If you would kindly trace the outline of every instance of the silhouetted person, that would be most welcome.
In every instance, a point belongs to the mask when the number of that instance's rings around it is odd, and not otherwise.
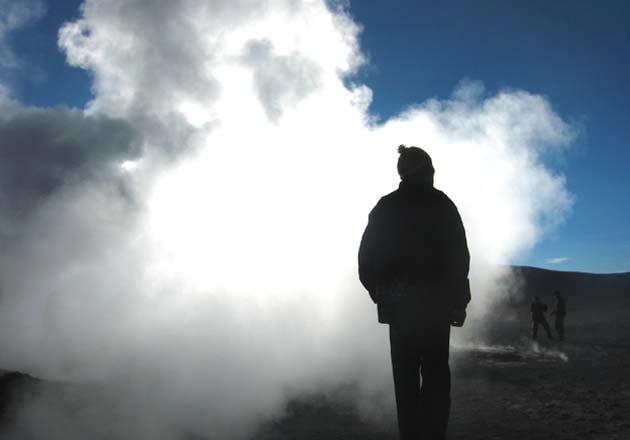
[[[561,342],[564,340],[564,319],[566,315],[566,303],[565,299],[557,289],[554,293],[555,297],[556,295],[557,302],[555,310],[551,314],[555,316],[555,329]]]
[[[553,339],[549,326],[545,317],[545,313],[547,310],[547,305],[541,302],[538,296],[535,296],[533,301],[531,305],[531,312],[533,324],[532,335],[532,339],[536,341],[538,330],[538,326],[542,325],[548,335],[549,339]]]
[[[402,440],[417,439],[445,439],[450,406],[449,338],[451,325],[461,327],[466,317],[466,307],[470,300],[470,290],[468,281],[469,255],[464,228],[456,206],[445,194],[433,187],[434,170],[430,156],[420,148],[399,146],[398,170],[401,181],[398,189],[380,199],[370,214],[359,251],[359,278],[377,305],[379,323],[389,324],[391,353],[400,436]]]

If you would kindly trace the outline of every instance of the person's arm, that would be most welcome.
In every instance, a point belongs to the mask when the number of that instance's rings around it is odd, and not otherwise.
[[[376,252],[378,252],[378,242],[381,231],[379,231],[378,208],[378,204],[370,214],[367,226],[363,234],[359,249],[358,262],[359,279],[368,292],[375,304],[377,302],[376,291],[378,283],[378,271],[376,265]]]
[[[448,226],[445,241],[446,256],[448,263],[448,270],[449,276],[453,281],[453,325],[458,326],[462,326],[466,316],[465,310],[471,299],[470,287],[468,278],[470,263],[470,258],[464,226],[456,206],[448,199],[448,207],[447,222]]]
[[[442,255],[444,259],[440,265],[444,272],[442,276],[448,280],[452,306],[451,319],[451,324],[456,327],[462,327],[466,318],[466,308],[471,299],[468,272],[470,268],[470,255],[463,222],[455,204],[445,195],[442,201],[442,214],[440,222],[441,237],[438,246],[442,251]]]

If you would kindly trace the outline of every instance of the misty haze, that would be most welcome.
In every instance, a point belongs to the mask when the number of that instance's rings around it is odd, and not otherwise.
[[[487,1],[440,4],[402,0],[393,6],[358,0],[176,0],[0,0],[0,439],[260,439],[630,439],[627,410],[630,406],[630,282],[629,129],[622,117],[627,102],[630,47],[625,20],[630,8],[614,0],[608,6]]]

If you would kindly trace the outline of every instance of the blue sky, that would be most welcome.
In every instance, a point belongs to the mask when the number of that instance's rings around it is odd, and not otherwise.
[[[548,165],[566,175],[568,188],[576,198],[572,214],[553,234],[516,263],[562,270],[601,272],[630,271],[630,205],[630,126],[625,106],[630,100],[630,7],[626,2],[609,0],[601,3],[588,1],[465,1],[423,2],[412,0],[392,0],[388,1],[354,0],[349,11],[364,28],[361,39],[362,48],[371,61],[356,78],[373,89],[374,95],[371,111],[385,119],[409,105],[434,97],[449,97],[461,79],[481,80],[491,94],[502,88],[519,88],[546,96],[560,115],[579,129],[579,135],[571,148]],[[90,78],[84,71],[68,66],[56,43],[57,30],[62,23],[77,17],[80,0],[57,1],[48,3],[46,14],[38,21],[11,35],[9,42],[25,67],[19,71],[5,72],[4,76],[23,103],[42,106],[66,105],[81,107],[90,97]]]

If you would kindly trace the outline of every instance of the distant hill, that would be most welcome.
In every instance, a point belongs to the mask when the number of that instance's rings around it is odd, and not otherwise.
[[[614,298],[619,299],[630,298],[630,273],[596,274],[591,273],[555,271],[525,266],[513,266],[515,272],[521,276],[525,282],[526,293],[542,296],[552,293],[556,289],[570,296],[582,299],[591,298],[609,299]]]
[[[0,370],[0,427],[5,427],[13,422],[15,403],[33,397],[37,394],[39,389],[44,382],[27,374]]]

